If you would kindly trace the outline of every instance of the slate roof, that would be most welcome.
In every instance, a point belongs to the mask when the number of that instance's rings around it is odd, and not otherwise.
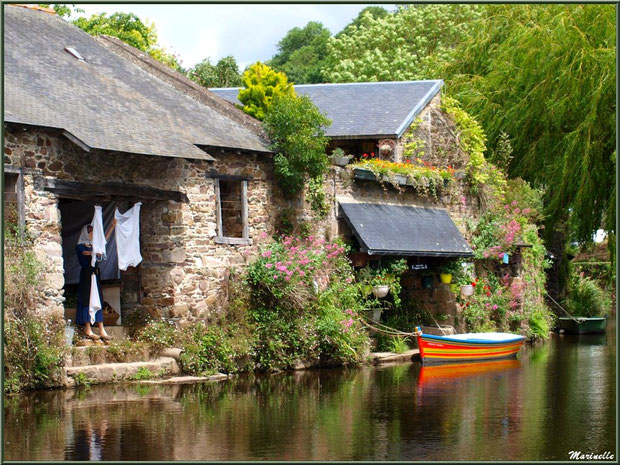
[[[346,203],[340,202],[340,206],[346,220],[358,240],[363,251],[371,255],[450,257],[473,256],[473,252],[466,242],[446,210],[430,208],[366,203]]]
[[[110,50],[85,32],[56,16],[29,9],[5,5],[4,33],[4,121],[8,122],[63,129],[91,148],[151,155],[214,160],[196,145],[265,152],[270,150],[258,134],[213,108],[192,98]],[[86,59],[82,62],[66,51],[65,47],[72,47]]]
[[[334,139],[357,138],[399,138],[411,124],[415,118],[439,91],[443,85],[443,80],[429,80],[425,81],[411,81],[329,84],[296,85],[294,87],[298,95],[307,95],[317,107],[332,120],[332,124],[326,131],[326,135]],[[213,88],[209,90],[234,103],[240,104],[236,97],[240,88]]]

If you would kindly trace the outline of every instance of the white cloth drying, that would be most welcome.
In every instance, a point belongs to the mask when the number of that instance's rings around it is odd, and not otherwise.
[[[139,223],[141,202],[137,202],[133,207],[122,215],[117,208],[114,215],[117,222],[115,230],[116,244],[118,260],[118,266],[120,270],[125,270],[130,266],[136,266],[143,260],[140,252],[139,233],[140,225]]]
[[[92,253],[91,266],[95,266],[97,259],[97,254],[100,254],[101,259],[105,260],[107,256],[106,251],[106,242],[103,226],[102,206],[95,206],[95,211],[93,219],[91,223],[93,227],[92,248]]]
[[[95,316],[97,312],[102,308],[101,304],[101,300],[98,289],[96,275],[95,273],[92,273],[91,278],[90,294],[89,305],[89,311],[90,321],[91,325],[95,323]]]

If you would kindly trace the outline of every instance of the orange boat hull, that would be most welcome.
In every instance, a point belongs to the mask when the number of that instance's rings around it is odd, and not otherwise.
[[[442,337],[432,336],[422,334],[417,336],[421,359],[424,364],[433,363],[450,363],[466,361],[500,360],[500,359],[515,358],[523,343],[525,339],[520,336],[516,336],[515,340],[505,341],[480,341],[470,342],[462,340],[448,340]]]

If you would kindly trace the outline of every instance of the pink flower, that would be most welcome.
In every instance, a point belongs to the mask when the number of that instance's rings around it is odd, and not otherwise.
[[[265,258],[270,258],[272,254],[272,251],[270,250],[268,250],[264,252],[263,251],[262,256]]]
[[[278,275],[273,275],[273,278],[276,279],[278,278]]]
[[[261,232],[260,237],[261,239],[265,239],[267,236],[266,232],[262,231],[264,232]]]
[[[271,263],[266,263],[265,265],[266,269],[267,267],[268,269],[273,267],[273,264]]]
[[[498,308],[498,307],[495,303],[492,307],[493,310],[497,310]]]
[[[291,277],[290,279],[290,276],[286,276],[285,279],[285,281],[290,281]]]

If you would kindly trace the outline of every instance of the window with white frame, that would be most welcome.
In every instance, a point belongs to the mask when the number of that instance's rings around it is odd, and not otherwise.
[[[214,178],[214,182],[216,198],[217,233],[216,242],[220,243],[237,244],[246,244],[249,242],[248,223],[248,205],[247,198],[248,180],[233,176],[220,176]]]

